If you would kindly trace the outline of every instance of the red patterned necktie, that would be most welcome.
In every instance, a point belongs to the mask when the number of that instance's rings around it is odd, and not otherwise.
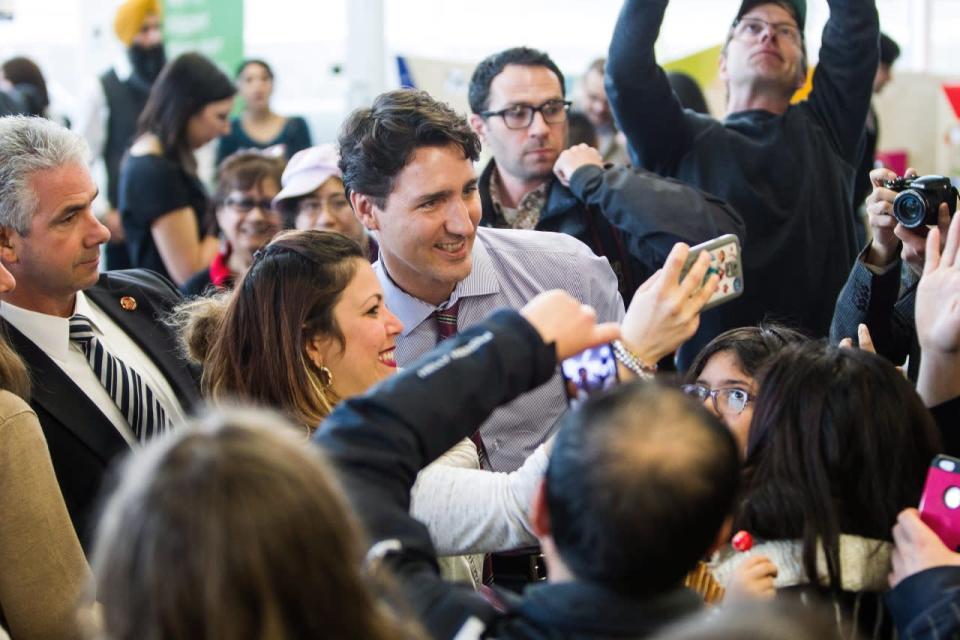
[[[435,310],[432,315],[437,323],[439,338],[439,343],[457,334],[457,316],[459,308],[459,301],[442,310]],[[479,431],[475,431],[470,437],[477,447],[481,468],[490,469],[489,460],[486,449]]]
[[[432,317],[436,320],[440,342],[457,335],[457,317],[459,306],[459,301],[442,310],[433,311]],[[475,431],[470,437],[477,448],[481,469],[490,469],[487,452],[479,431]],[[487,553],[484,557],[482,581],[484,585],[490,585],[493,581],[491,556]]]

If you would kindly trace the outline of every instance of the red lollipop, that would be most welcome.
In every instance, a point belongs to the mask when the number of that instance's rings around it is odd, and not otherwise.
[[[749,551],[752,547],[753,541],[751,534],[745,530],[741,530],[734,535],[731,541],[732,546],[738,551],[743,552]]]

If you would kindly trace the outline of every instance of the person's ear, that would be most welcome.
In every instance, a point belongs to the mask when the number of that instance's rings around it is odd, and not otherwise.
[[[478,114],[470,114],[469,119],[469,123],[471,127],[480,139],[482,144],[486,144],[486,135],[487,131],[486,126],[486,122],[484,118]]]
[[[376,214],[377,208],[370,196],[351,191],[350,196],[351,205],[355,214],[365,228],[371,231],[379,230],[379,226]]]
[[[545,477],[540,483],[533,497],[530,514],[530,522],[532,531],[537,538],[552,536],[551,520],[547,503],[546,484]]]
[[[10,227],[0,226],[0,260],[6,264],[14,264],[18,262],[17,248],[17,244],[16,240],[19,238],[19,234]]]
[[[720,55],[718,63],[718,75],[721,80],[726,84],[729,79],[727,69],[727,59],[726,55],[725,50]]]
[[[315,336],[307,340],[304,347],[308,358],[317,368],[322,368],[329,358],[330,344],[332,341],[319,336]]]

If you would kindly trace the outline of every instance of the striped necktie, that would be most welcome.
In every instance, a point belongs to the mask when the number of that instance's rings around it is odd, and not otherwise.
[[[457,331],[457,320],[459,304],[460,300],[442,310],[435,310],[432,315],[437,323],[439,338],[439,343],[456,335]],[[489,458],[484,444],[479,431],[475,431],[470,437],[476,446],[478,450],[481,468],[490,469]]]
[[[69,333],[71,342],[75,342],[82,350],[100,383],[107,391],[138,439],[141,443],[171,427],[164,410],[152,389],[148,386],[137,372],[115,356],[107,351],[94,333],[91,321],[83,315],[75,314],[69,318]]]
[[[460,300],[442,310],[435,310],[432,315],[437,323],[439,338],[439,342],[455,336],[457,332],[457,319]],[[470,438],[477,448],[481,469],[490,469],[488,454],[479,430],[471,434]],[[482,581],[484,587],[491,584],[493,580],[492,560],[490,554],[484,554]]]

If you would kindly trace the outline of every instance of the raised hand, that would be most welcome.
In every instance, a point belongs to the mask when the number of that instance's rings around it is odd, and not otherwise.
[[[718,276],[714,274],[704,283],[704,277],[710,264],[710,255],[704,250],[681,282],[680,273],[689,253],[689,247],[681,242],[673,247],[662,269],[658,271],[636,291],[621,325],[622,340],[628,348],[646,363],[651,365],[673,352],[684,342],[694,335],[699,325],[699,313],[716,290],[719,282]]]
[[[565,186],[569,186],[570,178],[576,170],[583,166],[590,164],[602,167],[603,163],[602,157],[598,150],[586,144],[581,143],[563,151],[559,156],[554,166],[554,172],[561,183]]]
[[[930,568],[951,565],[960,565],[960,554],[950,551],[939,538],[920,518],[919,512],[915,509],[909,508],[901,512],[893,529],[893,536],[896,547],[892,555],[892,570],[888,577],[890,586],[894,587],[905,578]]]
[[[588,348],[602,344],[618,338],[620,334],[620,327],[615,323],[596,323],[596,311],[588,305],[584,305],[563,290],[553,290],[540,294],[527,303],[520,312],[540,334],[545,343],[556,343],[557,357],[561,360],[576,354]]]
[[[916,322],[919,341],[923,350],[954,353],[960,350],[960,217],[955,217],[951,223],[941,254],[938,229],[932,229],[927,238],[924,271],[918,286],[916,300]]]

